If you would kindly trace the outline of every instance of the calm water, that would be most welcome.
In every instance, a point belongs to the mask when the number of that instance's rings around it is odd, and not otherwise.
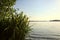
[[[32,40],[60,40],[60,22],[30,22],[30,25],[32,25],[31,29],[32,27],[32,32],[30,34],[29,39]]]

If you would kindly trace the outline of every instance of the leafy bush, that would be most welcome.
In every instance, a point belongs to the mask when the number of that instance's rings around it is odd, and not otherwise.
[[[23,15],[23,12],[19,13],[20,14],[16,13],[16,8],[15,10],[13,6],[15,5],[15,4],[17,0],[0,0],[0,40],[25,40],[25,37],[26,35],[29,31],[30,30],[28,17],[25,15]]]
[[[26,33],[27,35],[29,31],[30,30],[28,17],[25,15],[24,16],[22,11],[21,13],[17,14],[7,14],[10,16],[7,16],[7,15],[0,20],[0,40],[25,40]]]

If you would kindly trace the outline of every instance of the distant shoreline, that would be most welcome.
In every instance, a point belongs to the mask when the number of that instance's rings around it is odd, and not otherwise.
[[[28,21],[31,22],[60,22],[60,20],[50,20],[48,21]]]
[[[50,20],[50,22],[60,22],[60,20]]]
[[[28,21],[31,22],[48,22],[46,21]]]

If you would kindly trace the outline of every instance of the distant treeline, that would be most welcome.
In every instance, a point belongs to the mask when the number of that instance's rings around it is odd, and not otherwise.
[[[60,21],[60,20],[49,20],[52,21]]]

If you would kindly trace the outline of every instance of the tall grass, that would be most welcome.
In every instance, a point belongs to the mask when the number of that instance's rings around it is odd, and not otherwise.
[[[10,16],[6,16],[0,20],[0,40],[25,40],[25,36],[29,33],[30,30],[28,17],[25,15],[24,16],[22,11],[21,13],[17,14],[7,14]]]

